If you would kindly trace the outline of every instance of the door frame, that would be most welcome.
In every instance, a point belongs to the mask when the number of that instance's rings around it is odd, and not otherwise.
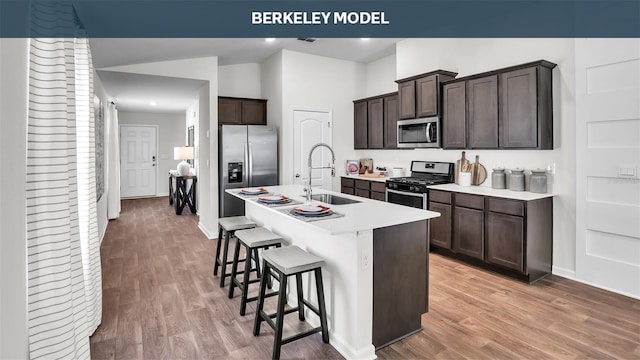
[[[123,127],[154,127],[156,134],[156,141],[155,151],[156,155],[155,178],[156,176],[155,193],[150,197],[158,197],[159,182],[158,165],[160,159],[158,154],[159,146],[159,125],[145,124],[119,124],[118,133],[119,147],[122,143],[121,134]],[[120,159],[119,157],[118,162],[119,173],[122,174],[122,173],[121,164],[122,150],[120,147],[119,152]],[[121,199],[149,198],[149,196],[145,196],[123,197],[121,195]],[[120,180],[120,185],[122,182]]]
[[[296,111],[317,112],[322,113],[326,113],[329,115],[332,126],[331,125],[332,142],[331,146],[333,149],[333,113],[332,109],[323,108],[319,108],[301,107],[294,106],[290,108],[290,124],[292,133],[291,142],[289,146],[292,151],[291,153],[292,155],[289,177],[292,185],[295,181],[295,164],[293,160],[293,152],[295,151],[294,134],[295,121],[294,116]]]

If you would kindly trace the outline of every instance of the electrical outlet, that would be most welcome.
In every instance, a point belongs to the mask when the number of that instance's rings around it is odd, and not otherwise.
[[[556,172],[556,163],[549,163],[547,166],[547,173],[551,174],[555,174]]]
[[[370,266],[371,261],[370,256],[370,254],[366,251],[365,251],[361,253],[361,270],[367,270]]]

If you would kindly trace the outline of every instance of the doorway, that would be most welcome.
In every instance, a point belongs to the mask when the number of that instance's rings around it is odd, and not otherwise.
[[[157,178],[157,126],[153,125],[120,125],[120,155],[121,177],[120,181],[121,193],[121,198],[156,196]]]
[[[293,138],[293,184],[298,184],[302,185],[308,176],[308,158],[309,152],[312,146],[318,143],[324,143],[332,147],[332,111],[322,110],[294,109],[293,114],[294,129]],[[312,171],[311,178],[311,186],[328,190],[332,190],[332,177],[329,169],[318,169]],[[314,167],[319,166],[330,166],[332,160],[330,151],[325,148],[320,148],[314,152],[312,162]]]

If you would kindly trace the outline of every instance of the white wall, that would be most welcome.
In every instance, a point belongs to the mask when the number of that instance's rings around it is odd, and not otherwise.
[[[0,43],[0,161],[2,168],[0,175],[0,237],[0,359],[23,359],[28,357],[27,309],[27,263],[26,230],[26,133],[28,78],[28,63],[29,39],[7,39],[1,38]]]
[[[397,79],[439,69],[459,72],[459,77],[542,59],[548,60],[559,65],[553,70],[553,80],[554,150],[539,151],[529,150],[508,151],[484,150],[467,150],[467,157],[473,159],[476,155],[480,155],[480,161],[491,173],[491,168],[498,163],[507,168],[523,167],[527,169],[544,168],[550,163],[556,163],[557,174],[551,180],[550,190],[559,195],[554,198],[554,267],[571,270],[575,269],[575,91],[574,51],[573,39],[407,39],[398,43],[396,49],[396,69]],[[356,158],[372,157],[375,165],[402,166],[408,168],[412,160],[456,161],[461,155],[460,151],[433,149],[431,150],[366,150],[356,151]],[[337,132],[343,140],[353,146],[353,135]],[[490,186],[490,178],[481,186]],[[367,95],[377,95],[372,91],[367,91]]]
[[[283,86],[282,147],[282,160],[280,164],[282,183],[287,184],[292,183],[293,151],[293,124],[292,111],[294,107],[331,110],[333,117],[333,148],[336,154],[336,177],[333,182],[333,189],[339,189],[339,176],[347,159],[353,158],[353,100],[364,96],[365,71],[364,65],[354,62],[283,50],[282,55]]]
[[[109,151],[108,150],[109,143],[107,139],[107,134],[106,130],[109,125],[106,123],[110,120],[106,118],[106,110],[107,104],[112,100],[106,92],[98,75],[94,70],[93,78],[94,76],[94,92],[97,97],[101,99],[103,106],[103,111],[105,115],[104,122],[104,129],[105,129],[103,142],[104,146],[104,162],[103,167],[105,171],[104,174],[104,192],[97,204],[97,212],[98,232],[101,242],[105,233],[108,222],[107,205],[108,204],[107,195],[109,191],[108,174],[108,165],[107,160]]]
[[[364,97],[369,97],[393,92],[397,92],[398,89],[395,80],[397,80],[396,73],[396,55],[394,54],[365,65],[365,90]]]
[[[282,51],[280,51],[270,57],[261,64],[261,91],[263,98],[267,99],[267,124],[274,126],[278,129],[278,147],[279,183],[284,183],[284,180],[282,171],[283,151],[282,131],[283,119],[283,72]]]
[[[157,144],[157,175],[156,188],[157,196],[168,196],[168,174],[169,170],[177,168],[177,165],[180,161],[173,159],[173,147],[186,146],[186,143],[184,135],[186,131],[184,117],[183,113],[162,113],[130,112],[120,111],[118,112],[120,126],[127,125],[158,125]]]
[[[256,63],[250,63],[248,64],[225,65],[218,67],[218,95],[221,96],[251,98],[261,98],[261,65]]]
[[[106,68],[106,70],[143,74],[176,77],[209,81],[200,91],[199,106],[200,110],[198,123],[194,130],[198,136],[199,158],[195,160],[200,164],[198,168],[198,200],[199,226],[209,238],[217,238],[218,198],[218,183],[217,178],[218,168],[217,161],[218,151],[217,147],[218,113],[217,103],[218,93],[218,57],[207,57],[190,59],[121,66]]]

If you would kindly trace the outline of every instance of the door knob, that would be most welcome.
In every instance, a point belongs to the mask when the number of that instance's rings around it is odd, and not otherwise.
[[[300,173],[296,173],[295,176],[296,178],[300,178],[301,176],[301,174]]]

